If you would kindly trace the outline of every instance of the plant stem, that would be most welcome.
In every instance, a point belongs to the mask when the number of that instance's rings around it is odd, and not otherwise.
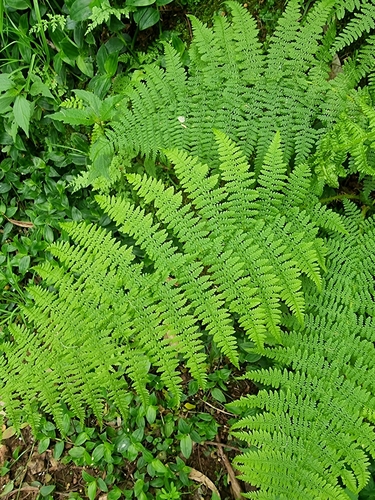
[[[48,66],[50,62],[50,55],[46,37],[44,31],[40,13],[38,1],[34,0],[33,2],[34,6],[35,14],[37,20],[39,31],[39,33],[41,37],[46,57],[47,65]]]
[[[359,200],[360,198],[360,196],[359,195],[349,194],[340,194],[342,195],[337,195],[330,197],[320,199],[320,201],[322,204],[326,204],[330,203],[334,201],[339,201],[345,199],[350,199]]]
[[[3,21],[4,7],[3,0],[0,0],[0,35],[4,34],[3,33]]]
[[[139,31],[138,25],[137,24],[136,28],[131,44],[131,51],[135,50],[134,49],[135,44]]]

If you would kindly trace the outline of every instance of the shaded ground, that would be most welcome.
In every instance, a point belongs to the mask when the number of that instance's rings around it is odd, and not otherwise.
[[[56,498],[61,497],[68,496],[70,492],[76,492],[84,496],[84,482],[82,478],[82,467],[78,467],[73,464],[64,464],[60,461],[54,459],[50,449],[40,455],[37,450],[37,444],[32,436],[29,428],[25,428],[22,432],[22,436],[18,437],[15,436],[2,441],[0,449],[0,466],[4,466],[5,462],[9,462],[10,470],[8,474],[0,478],[0,485],[1,489],[12,481],[14,485],[13,490],[3,498],[32,499],[37,498],[41,486],[55,485],[56,489],[53,493]],[[98,472],[93,469],[85,468],[85,470],[95,476]],[[18,459],[13,459],[14,454],[18,455]]]

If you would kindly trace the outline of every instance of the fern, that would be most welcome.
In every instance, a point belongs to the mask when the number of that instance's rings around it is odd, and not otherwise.
[[[375,6],[370,2],[364,2],[361,6],[361,11],[354,14],[354,16],[339,36],[338,36],[332,49],[333,53],[340,51],[346,46],[349,45],[360,38],[364,33],[368,33],[375,28]]]
[[[265,352],[266,344],[277,345],[282,338],[280,303],[285,303],[302,326],[304,319],[305,301],[301,290],[303,273],[320,287],[319,254],[322,249],[316,234],[318,229],[305,208],[286,209],[282,202],[288,192],[292,200],[294,193],[308,191],[307,176],[294,175],[292,184],[287,182],[278,133],[270,145],[257,185],[240,148],[221,132],[216,132],[221,174],[210,174],[207,165],[179,150],[165,151],[166,158],[173,163],[184,194],[165,187],[162,182],[135,174],[128,174],[129,185],[148,206],[153,205],[154,214],[120,197],[97,196],[98,202],[116,223],[120,231],[132,237],[152,262],[152,273],[135,262],[131,247],[123,246],[104,230],[91,225],[67,223],[63,227],[76,244],[61,241],[51,246],[50,251],[61,263],[45,263],[37,269],[48,286],[32,286],[29,291],[35,305],[24,310],[30,328],[10,326],[15,341],[4,346],[6,362],[1,371],[2,397],[16,427],[20,427],[23,415],[18,406],[27,396],[34,405],[26,415],[34,429],[38,427],[39,397],[43,400],[42,407],[53,416],[61,429],[62,404],[66,404],[77,417],[83,419],[84,407],[89,407],[100,421],[105,400],[110,400],[126,418],[130,383],[148,406],[148,369],[152,366],[158,371],[175,404],[180,400],[182,388],[178,370],[179,361],[183,360],[201,387],[205,387],[206,373],[202,334],[208,334],[233,364],[238,365],[237,332],[239,327],[250,337],[257,352]],[[21,380],[24,393],[16,388]],[[322,208],[329,220],[331,211]],[[47,372],[49,384],[42,384]],[[303,252],[295,252],[295,243]]]
[[[347,235],[331,234],[327,242],[327,271],[324,276],[322,294],[309,284],[304,286],[307,308],[303,330],[291,317],[284,319],[291,333],[283,334],[281,347],[266,348],[266,355],[275,362],[272,368],[248,373],[250,378],[269,388],[261,390],[257,395],[241,399],[236,405],[251,414],[234,425],[236,436],[251,444],[253,448],[235,459],[245,479],[255,486],[261,486],[260,492],[249,494],[249,498],[349,499],[339,484],[343,483],[350,492],[357,493],[366,486],[369,476],[369,456],[375,457],[375,442],[373,436],[375,402],[372,372],[375,365],[374,336],[374,265],[371,253],[375,235],[373,217],[365,220],[351,202],[345,201]],[[266,480],[267,471],[273,471]]]
[[[130,8],[115,8],[111,6],[108,0],[100,2],[102,3],[98,6],[92,6],[92,12],[90,16],[90,22],[85,33],[86,35],[96,28],[98,26],[104,23],[109,23],[111,16],[113,16],[120,20],[122,15],[129,17],[130,12]]]
[[[110,401],[126,419],[132,392],[136,391],[145,407],[149,404],[149,377],[157,371],[174,405],[179,405],[183,389],[179,368],[186,365],[202,389],[206,386],[207,372],[203,338],[209,338],[232,365],[239,366],[238,341],[246,336],[252,351],[268,359],[267,368],[249,369],[246,376],[260,385],[259,392],[232,404],[241,415],[232,432],[249,447],[235,459],[243,478],[259,490],[246,496],[261,499],[349,500],[368,483],[370,459],[375,458],[374,315],[374,266],[372,256],[375,240],[375,220],[346,199],[335,213],[318,200],[325,186],[336,187],[340,177],[357,172],[364,184],[363,199],[372,204],[375,114],[373,108],[374,55],[373,34],[333,79],[330,75],[332,56],[373,27],[373,5],[365,0],[320,0],[302,20],[300,1],[290,0],[266,51],[258,41],[255,22],[238,3],[227,2],[229,16],[217,16],[211,29],[192,17],[194,35],[188,68],[184,68],[176,51],[165,43],[165,69],[153,63],[136,72],[121,98],[115,95],[102,103],[87,91],[75,92],[88,105],[83,109],[65,109],[53,117],[72,123],[95,123],[91,153],[92,166],[77,183],[102,189],[96,200],[117,227],[116,237],[98,226],[72,223],[63,225],[68,241],[60,241],[49,248],[55,260],[37,267],[43,283],[29,288],[32,304],[23,308],[28,326],[11,325],[12,340],[1,345],[0,391],[7,415],[17,430],[27,420],[36,433],[40,424],[40,408],[51,415],[63,433],[63,407],[82,420],[88,406],[100,422],[105,402]],[[177,189],[155,176],[156,163],[175,174]],[[335,19],[344,19],[345,12],[356,12],[342,31]],[[134,170],[133,159],[143,157],[146,173]],[[116,180],[123,195],[105,195]],[[134,246],[142,251],[142,258],[135,258]],[[361,88],[365,77],[370,84]]]
[[[331,132],[324,137],[320,142],[314,157],[316,175],[327,184],[331,186],[338,187],[339,177],[344,177],[351,173],[359,172],[363,176],[373,176],[375,172],[373,165],[374,155],[374,134],[375,116],[373,108],[369,105],[370,99],[368,93],[362,92],[362,96],[353,96],[353,105],[345,112],[341,114],[341,119],[334,127]]]
[[[348,94],[355,91],[361,78],[373,73],[374,61],[370,48],[364,48],[357,59],[346,61],[339,76],[330,81],[329,76],[333,54],[353,40],[367,31],[371,24],[373,5],[367,2],[353,2],[344,7],[343,3],[335,0],[323,0],[314,3],[303,22],[299,0],[290,0],[266,51],[259,43],[255,21],[239,4],[230,1],[225,4],[231,15],[215,17],[213,27],[209,28],[193,17],[191,21],[194,35],[189,53],[190,61],[187,69],[183,68],[179,55],[170,45],[165,44],[165,69],[155,64],[145,65],[143,71],[135,74],[124,93],[119,119],[113,119],[104,137],[123,159],[122,168],[130,167],[133,158],[143,154],[147,162],[154,161],[163,149],[173,147],[182,149],[215,167],[219,166],[212,129],[220,129],[239,145],[248,160],[255,161],[255,172],[259,172],[269,144],[277,131],[282,130],[284,160],[288,162],[288,169],[308,160],[326,133],[332,130],[351,105]],[[342,18],[345,8],[350,12],[356,9],[361,22],[353,27],[351,21],[336,36],[335,15]],[[83,185],[90,183],[100,187],[99,174],[97,170],[90,176],[84,176],[78,184]],[[324,28],[330,20],[331,27],[324,35]]]

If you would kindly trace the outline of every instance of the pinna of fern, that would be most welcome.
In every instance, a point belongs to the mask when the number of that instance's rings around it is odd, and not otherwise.
[[[98,202],[116,223],[120,231],[131,236],[152,262],[152,272],[135,262],[132,250],[104,230],[93,225],[70,223],[63,228],[75,243],[61,242],[51,245],[50,251],[60,262],[46,263],[36,269],[45,281],[29,289],[34,305],[24,309],[29,328],[14,325],[10,327],[14,340],[1,346],[4,352],[1,369],[1,394],[15,427],[19,428],[25,415],[21,408],[27,398],[27,417],[36,430],[38,426],[38,404],[54,416],[57,425],[61,427],[62,405],[67,405],[78,418],[83,418],[85,407],[90,407],[99,420],[102,416],[104,402],[109,399],[126,417],[130,388],[135,389],[146,407],[148,403],[147,383],[149,367],[158,371],[175,404],[179,401],[182,389],[178,368],[181,359],[201,386],[205,387],[206,371],[202,337],[204,330],[233,364],[238,365],[237,336],[239,327],[252,340],[257,351],[263,353],[266,344],[277,345],[282,338],[280,302],[287,304],[299,324],[303,324],[305,304],[301,288],[301,275],[305,275],[313,286],[321,286],[319,264],[324,258],[324,246],[317,236],[314,204],[304,207],[304,200],[309,198],[309,177],[304,167],[287,181],[278,133],[271,143],[257,184],[239,147],[221,132],[216,132],[221,172],[211,175],[207,166],[180,150],[165,151],[169,160],[174,163],[183,191],[175,192],[155,179],[128,174],[129,184],[153,211],[143,209],[124,198],[98,196]],[[343,230],[337,217],[324,208],[319,220],[338,231]],[[294,249],[296,241],[306,252],[302,255]]]

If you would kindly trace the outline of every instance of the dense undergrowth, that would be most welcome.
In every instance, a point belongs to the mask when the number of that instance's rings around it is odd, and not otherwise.
[[[374,499],[374,403],[373,246],[375,238],[373,215],[375,113],[373,107],[375,6],[370,1],[289,2],[278,25],[284,2],[213,5],[211,13],[200,1],[131,0],[124,4],[77,0],[63,4],[10,0],[1,4],[0,144],[0,213],[2,217],[0,265],[1,307],[0,401],[5,405],[0,473],[1,497],[56,498],[63,491],[72,498],[129,498],[152,499],[208,498],[321,499]],[[61,482],[56,472],[63,466],[79,472],[74,486]],[[30,468],[37,456],[43,465],[37,474]],[[15,440],[20,431],[27,441],[23,446]],[[257,15],[257,27],[246,11]],[[183,19],[185,10],[198,16]],[[183,35],[172,29],[186,25]]]

